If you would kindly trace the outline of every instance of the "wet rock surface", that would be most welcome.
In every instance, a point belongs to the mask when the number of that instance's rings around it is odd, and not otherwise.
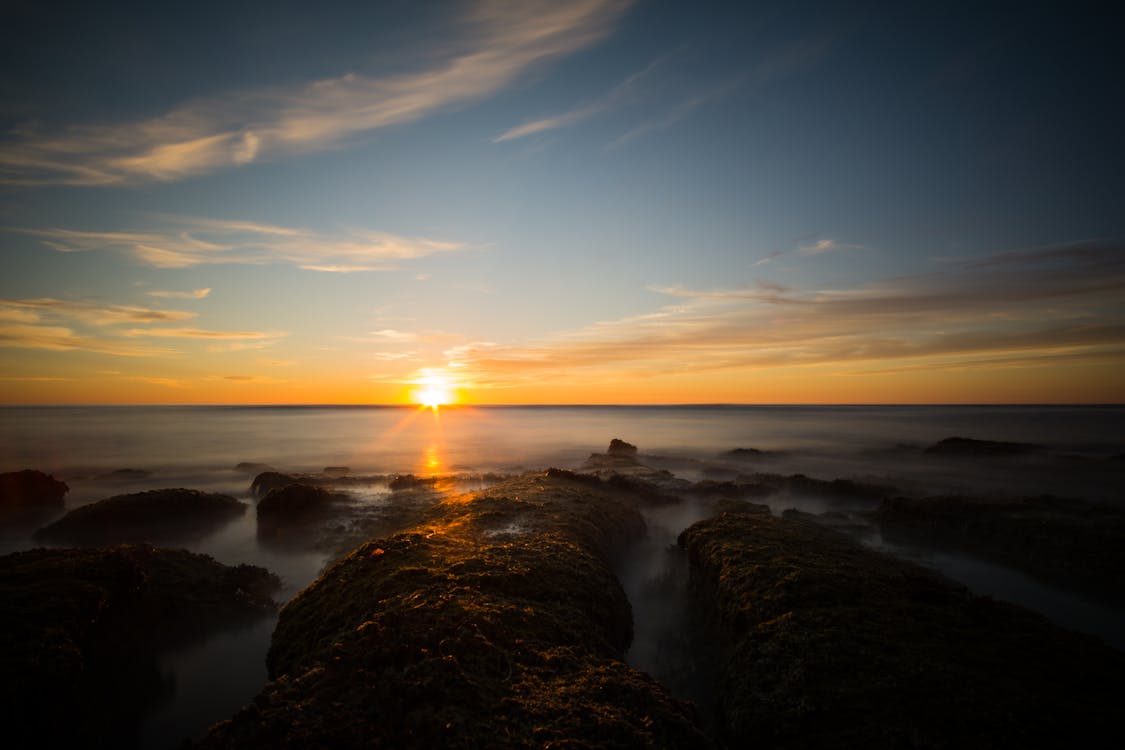
[[[886,500],[873,515],[887,540],[967,552],[986,559],[1010,565],[1041,579],[1085,592],[1118,605],[1125,605],[1125,512],[1116,508],[1049,496],[1022,498],[994,498],[943,496],[915,499],[898,497]]]
[[[680,544],[690,555],[693,588],[710,615],[727,655],[720,690],[720,712],[730,746],[915,748],[982,747],[1121,746],[1125,733],[1115,713],[1125,696],[1125,656],[1094,638],[1068,632],[1019,607],[982,598],[928,570],[864,549],[843,535],[806,521],[781,519],[763,514],[727,514],[694,524],[681,535]]]
[[[267,660],[272,680],[254,702],[229,721],[216,726],[201,745],[208,748],[261,747],[709,747],[692,710],[649,677],[625,665],[620,658],[632,634],[630,606],[610,566],[613,555],[644,534],[644,522],[620,490],[592,485],[589,481],[557,474],[524,477],[475,494],[448,498],[429,511],[426,520],[406,532],[364,543],[336,564],[283,609]]]
[[[60,519],[36,532],[35,539],[41,542],[94,545],[135,542],[164,542],[188,539],[209,533],[245,513],[248,506],[227,495],[176,488],[153,490],[110,497],[72,510]]]
[[[162,649],[193,642],[208,633],[266,616],[275,608],[271,598],[281,582],[265,569],[253,566],[227,567],[204,555],[145,546],[122,546],[98,549],[39,549],[0,556],[0,674],[0,709],[7,747],[130,747],[141,714],[170,692],[157,667],[156,654]]]

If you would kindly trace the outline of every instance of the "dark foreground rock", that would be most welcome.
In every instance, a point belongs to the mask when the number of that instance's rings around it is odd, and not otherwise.
[[[167,694],[169,687],[161,678],[155,655],[160,649],[192,642],[207,633],[267,615],[275,609],[271,597],[281,584],[275,575],[255,566],[226,567],[203,555],[144,546],[121,546],[101,549],[40,549],[0,556],[0,713],[6,747],[67,747],[114,748],[131,746],[140,715]]]
[[[884,502],[874,516],[888,540],[961,551],[1018,568],[1034,576],[1072,590],[1079,590],[1118,605],[1125,604],[1125,511],[1075,500],[1045,496],[1026,498],[980,498],[956,496],[944,496],[919,499],[893,498]]]
[[[1021,608],[979,597],[930,571],[862,548],[842,535],[814,524],[757,514],[730,514],[697,523],[679,537],[690,556],[694,586],[711,612],[727,653],[720,693],[720,707],[731,746],[789,748],[1121,747],[1125,741],[1125,727],[1117,716],[1125,696],[1125,657],[1096,639],[1068,632]]]
[[[691,711],[647,676],[626,666],[620,658],[631,637],[630,606],[608,563],[616,550],[645,533],[640,514],[622,501],[621,493],[557,474],[510,481],[480,493],[448,499],[436,506],[425,522],[404,533],[362,544],[283,608],[268,659],[271,681],[250,707],[215,728],[200,745],[207,748],[392,747],[496,748],[513,747],[708,747]]]
[[[74,509],[57,521],[37,531],[34,539],[43,542],[94,545],[136,542],[163,542],[185,540],[205,535],[245,513],[247,506],[230,496],[187,489],[177,488],[155,490],[114,496]]]
[[[0,473],[0,523],[41,522],[51,515],[62,511],[64,504],[64,497],[69,489],[68,485],[40,471],[26,469],[21,471]]]

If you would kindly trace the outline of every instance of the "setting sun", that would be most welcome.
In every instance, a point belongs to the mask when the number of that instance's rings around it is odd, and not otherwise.
[[[418,388],[412,391],[410,396],[413,403],[435,410],[441,407],[452,403],[456,400],[449,380],[443,376],[428,373],[417,381]]]

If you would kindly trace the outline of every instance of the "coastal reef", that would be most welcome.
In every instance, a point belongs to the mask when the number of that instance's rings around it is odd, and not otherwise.
[[[446,498],[431,509],[425,520],[404,532],[366,542],[339,561],[283,608],[267,659],[271,680],[254,702],[226,722],[216,725],[200,745],[206,748],[379,747],[574,747],[711,747],[691,707],[675,699],[652,678],[627,666],[621,658],[633,635],[630,605],[612,569],[614,558],[645,534],[645,523],[625,491],[562,471],[518,478],[480,492]]]
[[[269,615],[275,608],[272,598],[281,581],[263,568],[245,565],[229,568],[201,554],[143,546],[119,546],[99,549],[38,549],[0,556],[0,674],[0,711],[7,747],[130,747],[141,714],[169,691],[158,671],[155,654],[163,649],[192,642],[214,631]]]
[[[885,500],[874,515],[887,540],[965,552],[1017,568],[1043,580],[1081,591],[1118,606],[1125,605],[1125,511],[1107,506],[1048,496],[1013,498],[943,496],[917,499],[898,497]]]
[[[718,698],[723,737],[731,746],[785,748],[1125,747],[1125,728],[1117,716],[1125,698],[1125,656],[1092,637],[1071,633],[1022,608],[980,597],[933,572],[862,547],[844,535],[793,515],[789,520],[762,513],[727,513],[692,525],[680,535],[679,544],[690,556],[692,590],[709,616],[725,655]]]
[[[5,524],[40,523],[53,515],[61,512],[64,507],[64,498],[69,489],[66,483],[37,470],[26,469],[21,471],[0,473],[0,522]]]
[[[176,488],[152,490],[115,496],[73,509],[60,519],[38,530],[35,535],[36,541],[88,545],[141,542],[166,542],[203,536],[245,513],[248,507],[231,496],[188,489]]]

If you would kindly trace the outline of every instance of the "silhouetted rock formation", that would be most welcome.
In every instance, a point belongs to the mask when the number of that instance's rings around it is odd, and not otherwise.
[[[928,455],[958,457],[973,457],[988,458],[1021,456],[1045,451],[1045,446],[1025,443],[981,440],[958,437],[949,437],[925,449],[924,453]]]
[[[638,450],[637,446],[617,438],[613,438],[610,443],[606,452],[608,456],[635,458],[637,454]]]
[[[1125,697],[1125,657],[1094,638],[1065,631],[1027,610],[976,596],[935,573],[864,548],[838,533],[809,522],[785,520],[763,514],[729,514],[694,524],[679,537],[690,556],[694,586],[704,606],[709,608],[727,653],[720,693],[721,712],[731,746],[800,748],[827,747],[889,748],[1123,746],[1125,729],[1116,715]]]
[[[1007,564],[1071,590],[1078,589],[1117,604],[1125,604],[1125,584],[1121,581],[1125,566],[1125,513],[1119,509],[1049,496],[999,499],[944,496],[920,499],[894,498],[883,502],[875,516],[886,538],[969,552],[977,556]]]
[[[254,702],[229,721],[215,726],[201,745],[208,748],[339,747],[704,747],[710,746],[688,709],[647,676],[626,666],[620,657],[631,637],[630,607],[607,562],[617,549],[644,534],[643,520],[616,492],[557,472],[512,481],[470,496],[450,498],[435,506],[427,520],[410,531],[367,542],[342,559],[283,609],[267,660],[272,680]]]
[[[215,630],[260,618],[275,609],[271,597],[281,584],[278,578],[264,569],[252,566],[227,567],[204,555],[144,546],[124,546],[100,549],[38,549],[0,557],[0,708],[5,747],[66,747],[113,748],[133,746],[139,716],[166,695],[168,688],[154,658],[160,649],[189,643]]]
[[[252,482],[251,487],[251,491],[254,496],[260,498],[265,496],[275,489],[279,489],[302,481],[302,477],[297,476],[274,471],[264,471],[257,475]]]
[[[0,523],[28,523],[41,522],[51,515],[62,510],[64,506],[64,497],[69,489],[68,485],[40,471],[26,469],[21,471],[0,473]]]
[[[115,496],[72,510],[57,521],[37,531],[34,538],[43,541],[95,545],[118,543],[180,540],[205,535],[245,513],[247,506],[230,496],[178,488],[156,490]]]

